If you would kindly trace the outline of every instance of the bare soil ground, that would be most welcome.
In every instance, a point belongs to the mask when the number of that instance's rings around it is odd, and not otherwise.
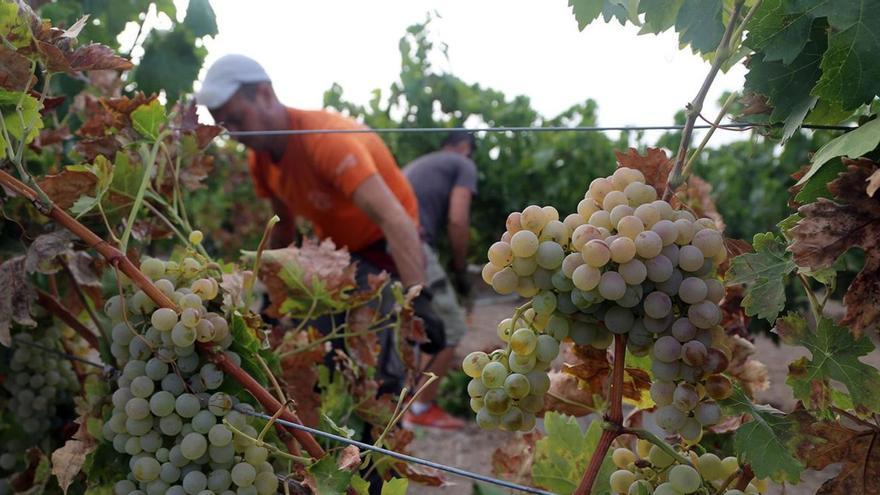
[[[482,474],[492,475],[491,457],[494,451],[509,438],[510,433],[495,431],[489,432],[480,430],[472,421],[464,430],[452,432],[424,429],[419,430],[411,447],[414,455]],[[770,387],[757,395],[756,400],[786,411],[791,410],[795,403],[790,389],[785,385],[788,363],[808,354],[805,348],[774,344],[767,336],[756,336],[755,341],[758,359],[767,365],[770,379]],[[508,299],[479,298],[469,315],[470,333],[455,351],[459,360],[471,351],[490,349],[498,346],[495,330],[498,321],[511,315],[516,301]],[[772,486],[770,494],[803,495],[815,493],[823,481],[834,475],[837,469],[833,466],[820,473],[807,472],[802,483],[796,486]],[[473,491],[473,484],[470,480],[449,476],[450,485],[439,488],[431,488],[412,483],[408,493],[430,495],[470,495]],[[880,367],[880,352],[876,351],[863,360],[869,364]]]

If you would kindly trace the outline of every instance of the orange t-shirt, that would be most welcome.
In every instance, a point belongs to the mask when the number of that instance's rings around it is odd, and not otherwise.
[[[418,224],[418,207],[415,195],[392,155],[379,136],[373,133],[317,134],[291,135],[282,159],[275,164],[268,152],[249,152],[249,164],[257,195],[261,197],[274,197],[285,204],[292,216],[300,216],[312,222],[316,236],[322,239],[330,237],[339,247],[347,246],[350,251],[356,252],[383,238],[382,230],[353,202],[353,193],[368,177],[378,173],[413,220]],[[290,129],[341,129],[364,128],[360,124],[348,118],[326,111],[307,111],[289,108]]]

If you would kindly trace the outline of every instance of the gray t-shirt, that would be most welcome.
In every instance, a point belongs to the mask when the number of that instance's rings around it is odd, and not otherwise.
[[[413,188],[419,204],[420,221],[426,240],[430,245],[435,246],[440,231],[447,222],[450,195],[453,188],[459,186],[467,188],[475,194],[477,190],[477,172],[474,162],[461,154],[447,151],[438,151],[420,157],[404,167],[403,172]]]

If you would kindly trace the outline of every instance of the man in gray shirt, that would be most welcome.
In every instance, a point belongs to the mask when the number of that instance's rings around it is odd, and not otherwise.
[[[443,321],[446,333],[446,348],[438,353],[429,369],[441,378],[447,373],[452,363],[455,347],[467,329],[464,311],[457,299],[456,290],[464,296],[469,290],[466,269],[470,227],[470,208],[472,196],[477,192],[477,169],[471,158],[476,144],[472,133],[454,130],[443,141],[441,150],[422,156],[405,167],[403,172],[411,184],[419,203],[419,213],[424,243],[427,283],[434,295],[432,303],[435,311]],[[452,429],[460,428],[465,424],[459,419],[451,416],[437,406],[435,402],[439,381],[426,388],[407,414],[405,422],[413,425]],[[440,263],[436,252],[438,239],[445,224],[451,250],[451,281]]]

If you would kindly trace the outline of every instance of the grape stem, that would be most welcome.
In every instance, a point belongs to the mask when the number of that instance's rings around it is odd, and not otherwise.
[[[742,472],[740,468],[729,475],[718,488],[715,495],[722,495],[727,489],[730,485],[735,480],[739,477]]]
[[[81,322],[71,313],[56,299],[48,293],[42,290],[38,290],[37,295],[37,302],[46,309],[60,319],[75,331],[81,337],[87,342],[92,349],[99,350],[99,346],[97,338],[94,333]]]
[[[610,405],[608,413],[604,417],[605,424],[598,443],[589,464],[574,495],[588,495],[591,491],[608,451],[616,437],[625,432],[622,424],[623,420],[622,407],[626,343],[626,335],[614,334],[614,351],[612,367],[610,390]]]
[[[687,105],[687,116],[681,139],[672,170],[669,175],[662,199],[669,202],[675,191],[684,182],[683,169],[692,137],[695,123],[702,110],[703,104],[710,88],[719,71],[724,64],[732,56],[731,43],[732,35],[736,29],[739,15],[745,0],[736,0],[733,9],[721,40],[715,52],[715,56],[710,69],[693,101]]]
[[[754,477],[754,474],[749,464],[744,464],[741,470],[742,472],[736,484],[735,488],[739,490],[745,490],[748,486],[750,482]]]
[[[689,459],[674,450],[670,445],[654,434],[649,431],[642,429],[631,429],[627,428],[622,432],[634,435],[639,438],[647,441],[655,445],[666,453],[674,458],[679,464],[692,465]]]
[[[49,200],[42,197],[34,190],[5,171],[0,169],[0,183],[10,190],[32,202],[37,210],[55,221],[81,239],[100,254],[113,266],[121,271],[137,286],[160,307],[178,310],[178,306],[133,264],[120,250],[103,239]],[[211,343],[197,343],[200,351],[256,398],[266,410],[277,410],[283,406],[242,368],[230,360],[226,355],[215,352]],[[293,435],[312,457],[321,458],[325,452],[310,433],[299,430],[293,430]],[[286,411],[281,417],[287,421],[303,424],[293,412]]]
[[[257,445],[265,448],[274,454],[274,455],[289,459],[307,466],[311,465],[313,461],[309,458],[295,455],[282,451],[272,444],[263,442],[261,439],[252,437],[237,428],[225,418],[223,420],[223,424],[235,434],[245,438]],[[271,425],[271,423],[267,423],[267,427]]]

